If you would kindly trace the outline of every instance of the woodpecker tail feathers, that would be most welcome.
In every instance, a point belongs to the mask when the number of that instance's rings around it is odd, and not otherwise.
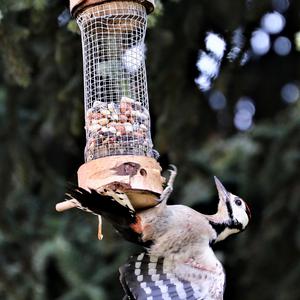
[[[186,280],[182,280],[170,271],[170,262],[165,258],[152,256],[142,252],[140,255],[132,256],[125,265],[120,268],[120,280],[128,299],[142,300],[153,299],[153,300],[160,299],[170,299],[174,300],[187,299],[191,300],[206,299],[203,295],[200,287]]]
[[[66,200],[68,200],[77,203],[78,208],[96,215],[101,216],[107,219],[124,238],[132,242],[144,245],[142,238],[142,230],[140,218],[136,214],[133,208],[128,205],[129,200],[123,197],[128,197],[123,193],[111,191],[111,195],[104,195],[100,194],[95,190],[92,189],[89,191],[79,187],[75,187],[73,188],[69,188],[66,194]],[[106,192],[109,194],[110,191]]]

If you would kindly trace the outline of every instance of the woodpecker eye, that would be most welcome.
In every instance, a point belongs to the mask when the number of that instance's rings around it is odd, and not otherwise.
[[[242,201],[240,199],[236,199],[235,202],[235,203],[237,206],[241,206],[242,205]]]

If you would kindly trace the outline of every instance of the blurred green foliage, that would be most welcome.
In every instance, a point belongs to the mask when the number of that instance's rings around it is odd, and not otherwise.
[[[299,182],[300,150],[300,102],[287,107],[280,100],[280,89],[284,83],[299,80],[300,60],[296,51],[283,58],[271,53],[259,59],[254,59],[242,67],[237,63],[224,62],[214,87],[222,91],[229,101],[221,115],[212,111],[208,104],[206,94],[199,91],[194,82],[197,73],[195,64],[207,30],[221,32],[229,43],[231,32],[239,26],[243,27],[248,40],[265,12],[272,10],[271,1],[264,0],[240,1],[203,0],[173,1],[160,2],[157,15],[151,17],[147,40],[147,61],[154,143],[161,154],[161,164],[166,167],[170,161],[180,167],[172,203],[184,203],[208,213],[216,208],[216,193],[211,175],[217,175],[231,191],[240,195],[248,201],[253,211],[252,225],[242,235],[232,238],[216,248],[224,253],[228,281],[225,299],[296,300],[300,299],[300,216],[300,186]],[[75,210],[60,214],[54,211],[55,203],[63,200],[66,182],[76,182],[76,172],[83,159],[84,142],[82,65],[80,37],[74,20],[62,27],[58,26],[57,18],[65,8],[63,2],[56,0],[1,0],[0,5],[0,131],[1,143],[0,152],[1,198],[0,225],[0,299],[17,300],[38,299],[81,300],[90,299],[105,300],[121,299],[122,292],[118,279],[118,267],[123,264],[128,256],[140,249],[120,239],[106,223],[103,242],[96,240],[97,219]],[[254,128],[245,133],[237,132],[232,123],[235,102],[242,94],[255,98],[257,111]],[[293,41],[300,25],[298,16],[300,2],[290,0],[291,6],[286,15],[288,24],[286,33]]]

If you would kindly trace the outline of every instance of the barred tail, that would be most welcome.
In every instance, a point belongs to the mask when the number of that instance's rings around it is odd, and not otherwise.
[[[163,299],[174,300],[203,300],[207,299],[202,290],[202,287],[188,281],[179,278],[174,273],[174,269],[172,266],[176,267],[173,262],[168,261],[166,258],[152,256],[142,252],[141,254],[131,257],[126,264],[119,269],[120,273],[120,280],[128,299],[141,300],[159,300]]]

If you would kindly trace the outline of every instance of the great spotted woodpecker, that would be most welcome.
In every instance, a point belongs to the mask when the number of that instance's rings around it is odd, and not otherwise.
[[[66,199],[76,202],[78,207],[106,218],[126,240],[145,246],[147,251],[136,256],[132,256],[124,266],[120,268],[120,279],[126,294],[125,299],[148,300],[176,300],[183,299],[222,300],[224,291],[225,275],[222,265],[215,255],[211,247],[215,243],[224,239],[229,235],[243,231],[246,227],[250,218],[250,211],[246,203],[240,198],[226,191],[221,182],[215,176],[215,181],[219,197],[219,201],[217,213],[213,215],[202,214],[184,205],[167,205],[166,202],[172,191],[177,169],[173,166],[170,170],[170,176],[167,186],[162,194],[160,204],[152,208],[137,213],[130,205],[122,205],[123,198],[119,194],[101,195],[94,190],[87,191],[78,187],[69,191]]]

